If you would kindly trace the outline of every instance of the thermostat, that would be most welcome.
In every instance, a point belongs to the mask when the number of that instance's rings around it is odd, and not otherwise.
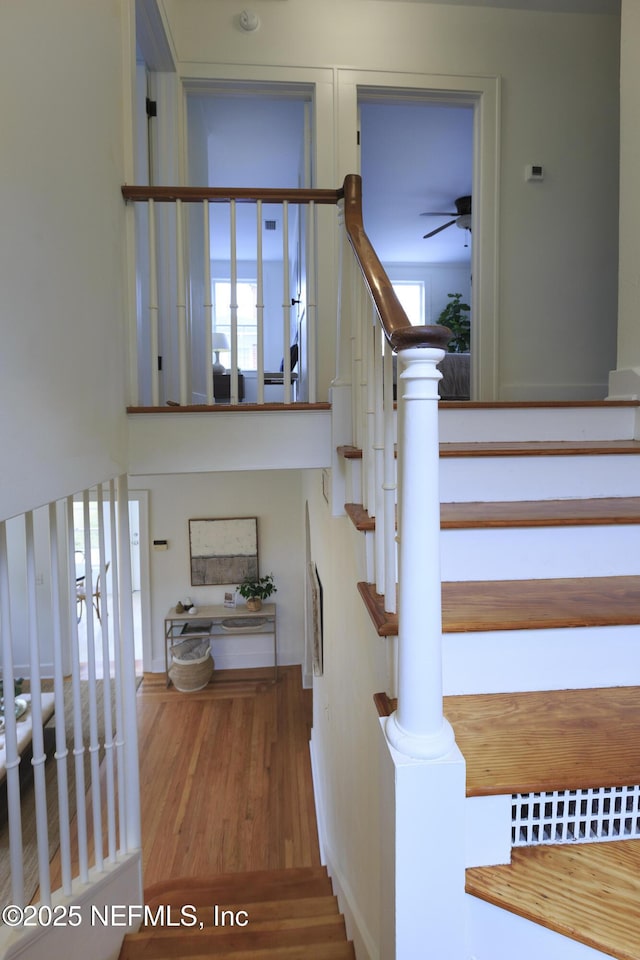
[[[525,176],[527,181],[542,181],[544,178],[544,173],[542,165],[530,164],[525,167]]]

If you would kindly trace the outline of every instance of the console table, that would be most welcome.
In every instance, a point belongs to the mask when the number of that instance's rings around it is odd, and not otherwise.
[[[263,603],[261,610],[254,613],[248,611],[246,607],[234,608],[221,605],[199,606],[196,614],[190,614],[186,611],[178,614],[173,606],[164,619],[165,639],[165,667],[167,686],[170,686],[169,668],[171,664],[171,649],[175,644],[192,639],[223,639],[231,641],[235,638],[257,634],[271,635],[273,639],[273,681],[277,683],[278,675],[277,650],[277,620],[275,603]]]

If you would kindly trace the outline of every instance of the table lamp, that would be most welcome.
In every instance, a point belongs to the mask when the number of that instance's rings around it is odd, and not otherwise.
[[[215,374],[221,374],[225,372],[225,366],[220,362],[219,355],[221,351],[227,351],[230,349],[228,339],[225,333],[221,332],[214,332],[212,340],[212,348],[215,354],[215,361],[212,366],[213,372]]]

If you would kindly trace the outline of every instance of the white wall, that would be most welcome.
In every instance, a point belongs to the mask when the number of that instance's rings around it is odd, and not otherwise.
[[[335,67],[338,84],[346,67],[369,72],[374,84],[377,71],[388,71],[399,88],[406,73],[500,77],[502,96],[499,152],[499,276],[498,281],[499,395],[505,398],[605,396],[609,370],[614,366],[617,304],[617,195],[619,18],[615,15],[563,14],[428,3],[400,3],[387,0],[261,1],[259,30],[248,35],[237,26],[237,4],[231,0],[206,5],[198,0],[164,0],[183,76],[264,75],[278,80],[278,68],[296,69],[299,80],[310,80],[319,68]],[[335,186],[344,172],[355,169],[355,129],[335,147],[333,181],[323,174],[319,186]],[[332,143],[336,125],[341,129],[339,112],[325,111],[317,136],[318,145]],[[543,164],[546,179],[541,183],[525,183],[524,171],[527,163]]]
[[[119,190],[126,177],[124,132],[127,115],[129,66],[123,69],[123,46],[127,43],[128,3],[123,0],[56,0],[28,0],[0,5],[0,113],[3,123],[0,175],[3,228],[0,249],[1,328],[0,375],[3,401],[0,414],[0,447],[4,453],[0,485],[0,515],[4,518],[113,476],[125,469],[124,206]]]
[[[378,638],[356,587],[357,579],[363,579],[364,540],[346,517],[333,518],[322,493],[321,471],[310,471],[305,475],[304,496],[309,505],[311,558],[316,565],[323,590],[324,675],[314,678],[312,755],[322,854],[341,897],[341,906],[346,916],[349,935],[355,939],[358,957],[375,956],[380,939],[381,885],[379,742],[379,722],[373,700],[374,692],[394,690],[389,659],[395,640]]]
[[[619,311],[617,368],[628,373],[612,380],[612,393],[640,396],[640,332],[638,300],[639,280],[637,226],[640,213],[640,187],[638,183],[638,171],[640,164],[640,70],[637,53],[640,40],[640,8],[635,0],[622,0],[621,61],[620,79],[621,95],[620,190],[620,224]]]
[[[166,476],[141,476],[133,478],[129,488],[149,490],[149,545],[151,592],[152,670],[164,670],[164,618],[170,608],[185,595],[190,595],[197,605],[223,603],[226,586],[190,586],[189,519],[250,516],[258,516],[259,565],[261,575],[273,572],[278,590],[273,599],[277,605],[279,663],[302,663],[304,646],[304,584],[302,559],[304,551],[300,471],[290,470],[207,474],[178,474]],[[168,539],[169,549],[164,552],[153,551],[153,539]],[[244,661],[238,666],[249,666]]]

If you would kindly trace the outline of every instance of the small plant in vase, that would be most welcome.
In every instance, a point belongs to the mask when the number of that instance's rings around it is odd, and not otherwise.
[[[247,577],[236,589],[246,601],[248,609],[254,611],[261,610],[262,602],[277,591],[274,581],[274,574],[269,574],[262,577],[255,578]]]

